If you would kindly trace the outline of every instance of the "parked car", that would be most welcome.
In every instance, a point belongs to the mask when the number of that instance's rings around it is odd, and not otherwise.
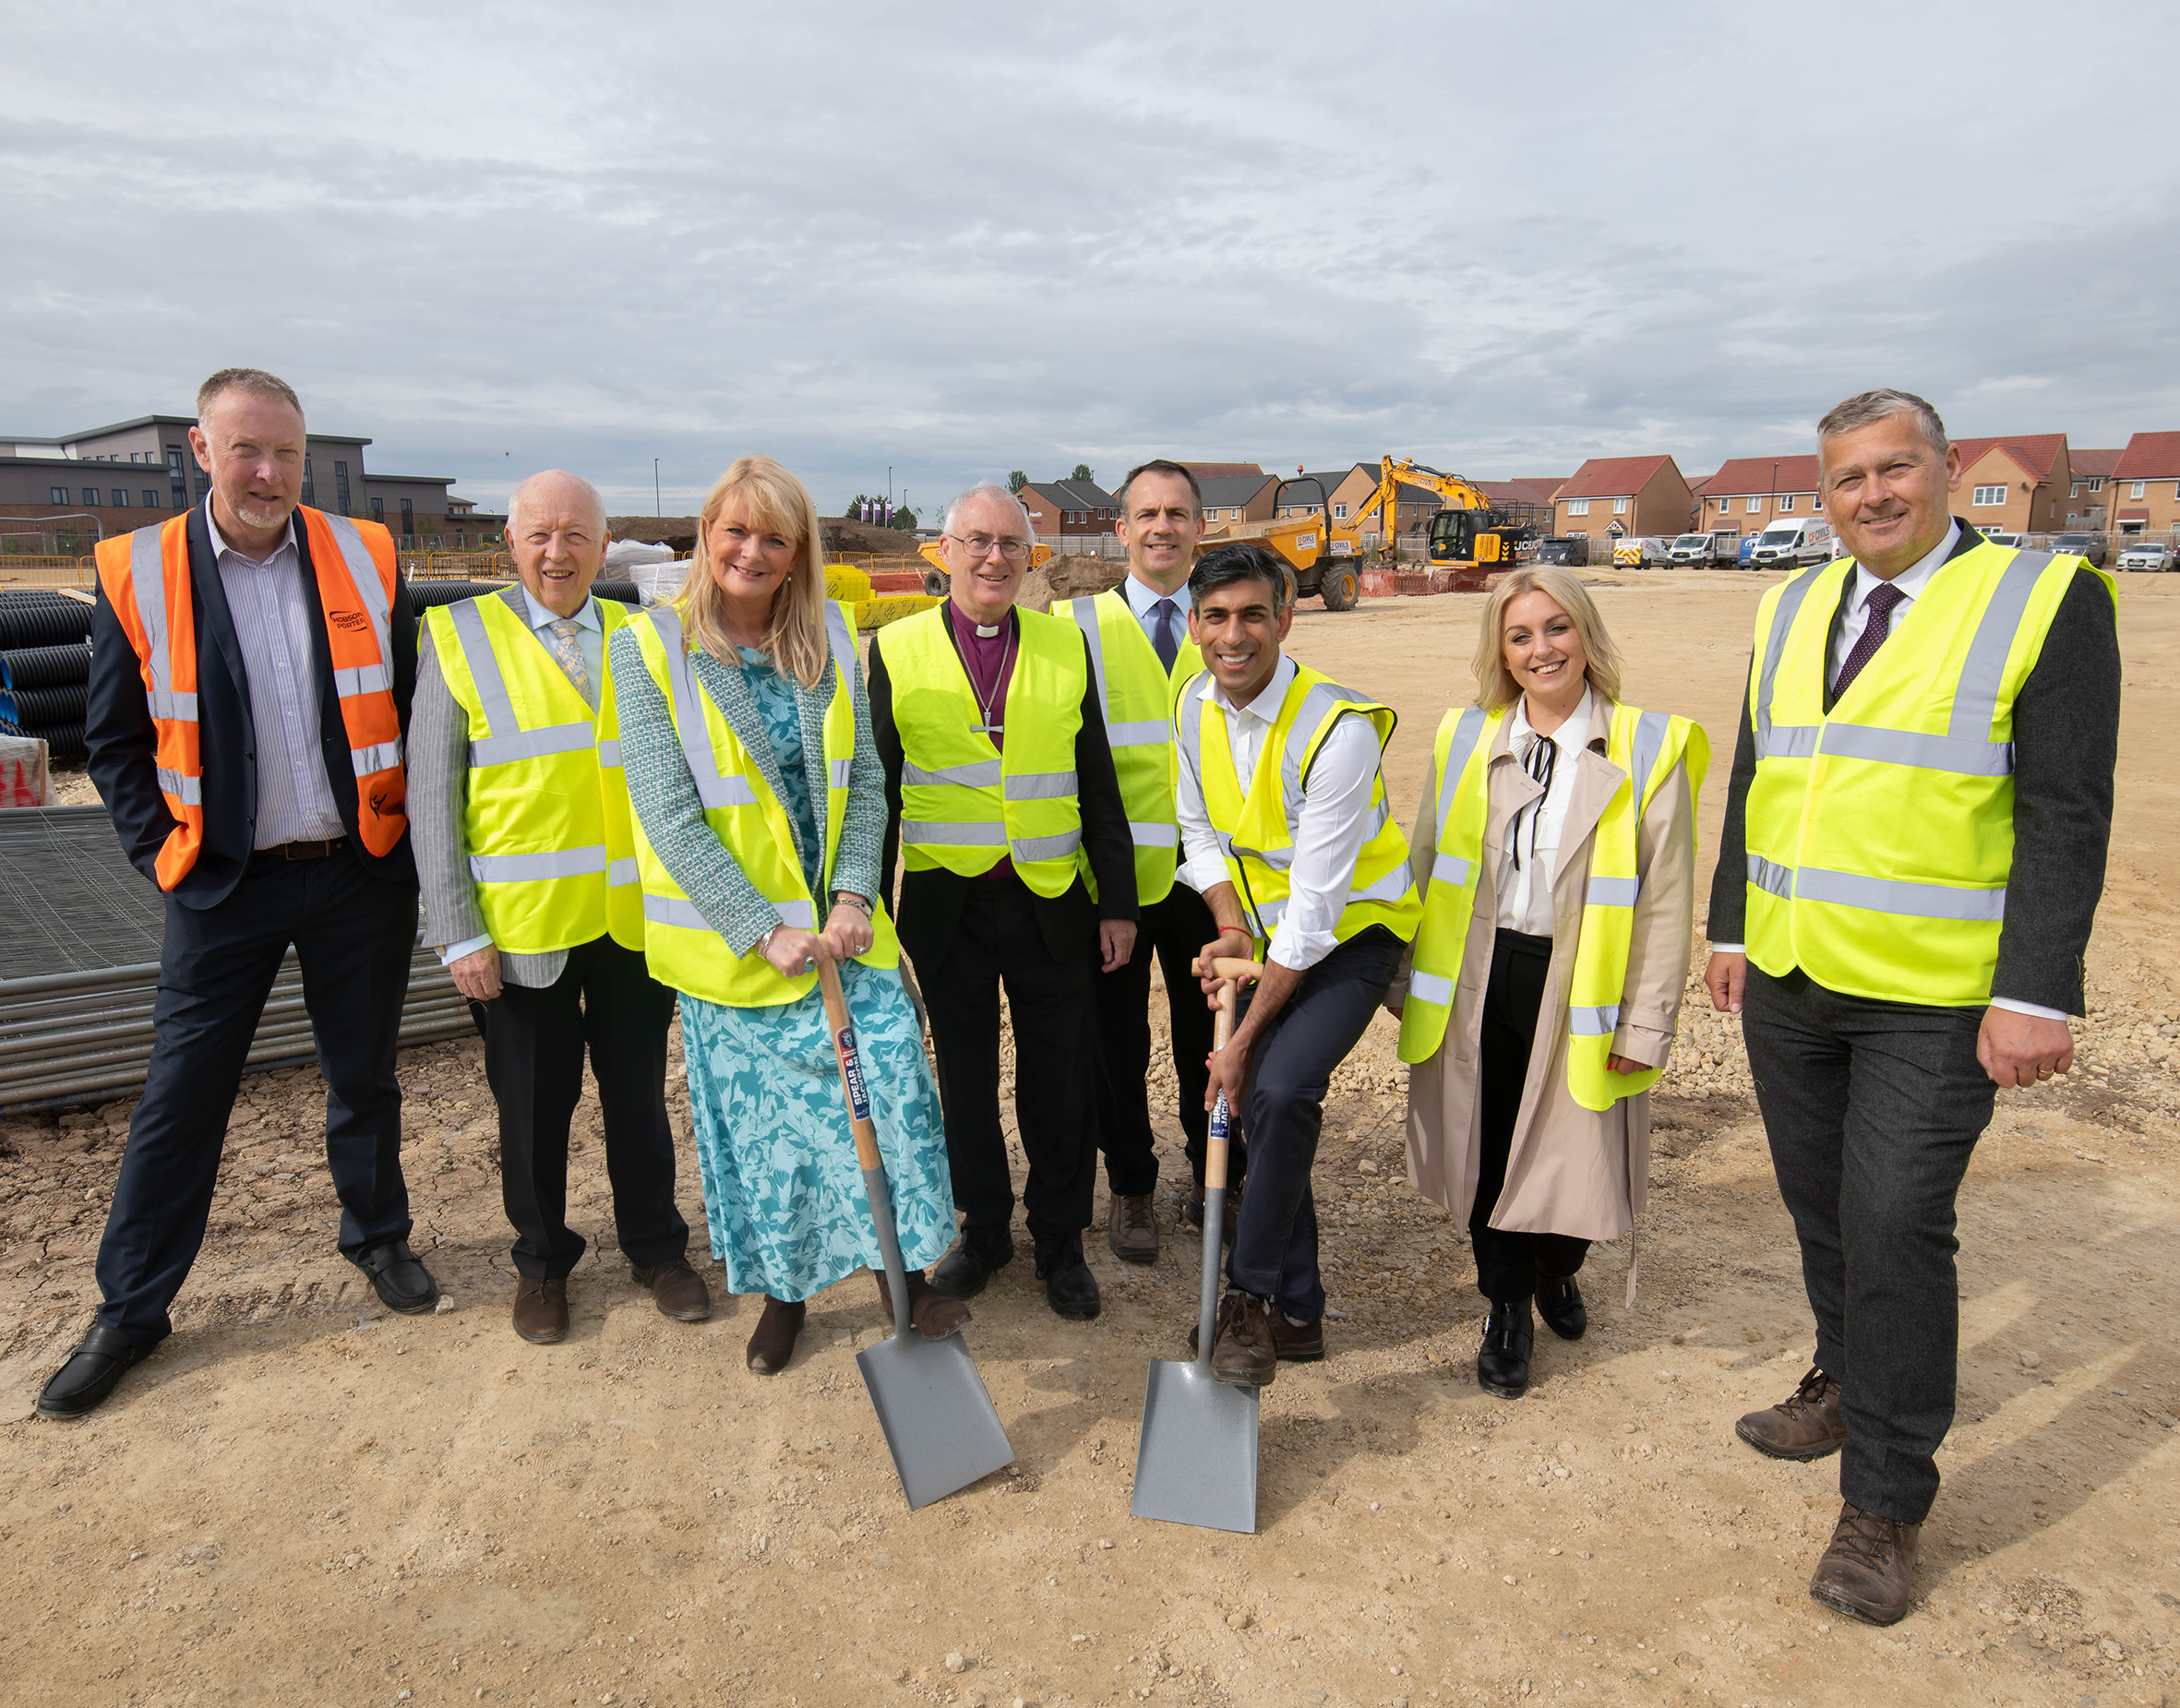
[[[1812,520],[1774,523],[1759,535],[1752,555],[1754,567],[1796,567],[1827,562],[1832,555],[1833,530],[1828,522]]]
[[[2018,532],[1982,530],[1982,536],[1987,543],[2009,549],[2019,550],[2027,544],[2026,535]]]
[[[2065,532],[2053,537],[2052,548],[2055,554],[2081,555],[2093,565],[2102,567],[2108,562],[2109,549],[2102,535],[2092,532]]]
[[[1589,541],[1585,536],[1559,536],[1544,539],[1537,548],[1536,562],[1570,567],[1587,567]]]
[[[2175,567],[2175,553],[2171,545],[2150,540],[2137,540],[2126,545],[2120,553],[2115,567],[2121,570],[2170,571]]]

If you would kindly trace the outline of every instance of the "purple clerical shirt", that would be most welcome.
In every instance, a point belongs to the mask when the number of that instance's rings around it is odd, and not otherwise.
[[[980,708],[988,708],[986,732],[995,747],[1003,750],[1003,728],[1007,688],[1011,681],[1016,651],[1012,613],[998,625],[995,635],[979,636],[976,622],[949,601],[941,609]],[[979,876],[987,881],[1002,881],[1014,877],[1011,858],[1003,856],[993,867]]]

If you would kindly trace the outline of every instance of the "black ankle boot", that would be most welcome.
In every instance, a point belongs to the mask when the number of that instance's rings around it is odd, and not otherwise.
[[[989,1232],[965,1228],[953,1249],[942,1258],[929,1276],[931,1287],[951,1298],[965,1300],[983,1291],[993,1272],[1014,1257],[1011,1235],[1005,1227]]]
[[[1535,1297],[1538,1313],[1551,1331],[1562,1340],[1574,1341],[1581,1339],[1587,1329],[1587,1310],[1575,1277],[1561,1278],[1539,1277]]]
[[[1528,1384],[1533,1337],[1533,1325],[1529,1297],[1492,1303],[1477,1361],[1478,1379],[1484,1391],[1508,1399],[1520,1398]]]
[[[1038,1243],[1036,1260],[1036,1275],[1046,1282],[1048,1305],[1058,1315],[1069,1320],[1084,1320],[1097,1317],[1101,1308],[1098,1286],[1084,1257],[1079,1234],[1051,1244]]]

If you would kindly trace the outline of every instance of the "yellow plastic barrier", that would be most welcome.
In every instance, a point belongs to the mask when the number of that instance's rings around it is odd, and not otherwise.
[[[865,600],[855,606],[858,630],[871,630],[939,604],[940,599],[921,593],[885,595]]]
[[[834,563],[825,567],[825,596],[829,599],[859,606],[870,598],[872,591],[869,576],[853,564]]]

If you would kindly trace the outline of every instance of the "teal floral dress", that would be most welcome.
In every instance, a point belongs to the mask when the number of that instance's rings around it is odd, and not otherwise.
[[[820,994],[815,991],[798,1000],[771,1007],[737,1008],[680,997],[683,1049],[712,1251],[726,1268],[731,1290],[800,1302],[862,1268],[882,1268]],[[912,1272],[937,1261],[953,1238],[955,1221],[940,1108],[918,1021],[898,972],[848,962],[841,969],[895,1214],[904,1263]],[[796,826],[810,890],[821,897],[822,834],[805,765],[803,712],[797,683],[777,674],[764,652],[742,648],[742,680],[770,738],[782,803]],[[645,674],[616,671],[632,797],[651,835],[654,815],[700,809],[662,698]],[[699,651],[690,660],[697,679],[717,702],[732,703],[725,666]]]

